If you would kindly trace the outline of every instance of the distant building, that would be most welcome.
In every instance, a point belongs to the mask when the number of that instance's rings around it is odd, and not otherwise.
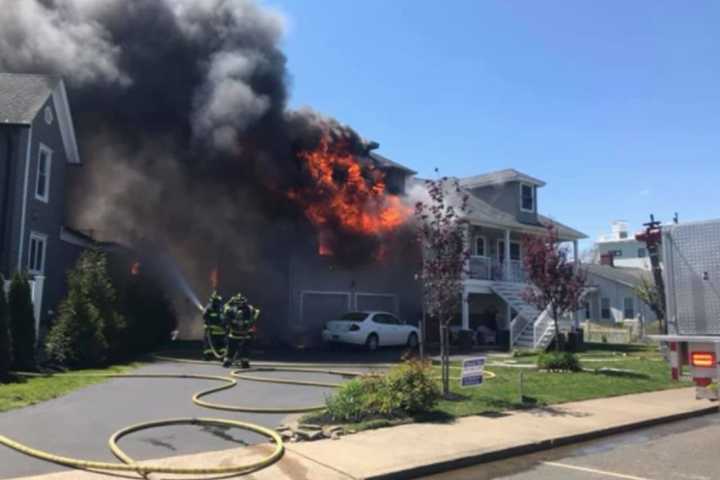
[[[652,269],[651,268],[645,243],[635,240],[635,235],[629,231],[627,222],[623,221],[615,221],[611,223],[611,233],[600,235],[595,244],[595,250],[593,259],[593,263],[602,263],[602,258],[612,256],[614,267],[627,267],[638,268],[648,270]]]

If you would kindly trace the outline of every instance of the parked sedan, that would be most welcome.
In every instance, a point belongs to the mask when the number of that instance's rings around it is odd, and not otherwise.
[[[364,345],[372,352],[381,346],[394,346],[405,345],[412,349],[418,347],[419,337],[419,330],[414,326],[406,324],[394,315],[386,312],[376,311],[368,311],[364,312],[348,312],[339,319],[327,322],[322,333],[323,341],[327,343],[342,343],[358,345]]]

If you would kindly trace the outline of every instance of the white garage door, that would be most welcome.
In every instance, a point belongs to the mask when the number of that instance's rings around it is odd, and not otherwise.
[[[355,299],[356,309],[360,311],[383,311],[398,314],[397,296],[392,294],[368,293],[356,293]]]

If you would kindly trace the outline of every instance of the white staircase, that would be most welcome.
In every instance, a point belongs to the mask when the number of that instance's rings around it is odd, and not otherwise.
[[[517,314],[511,321],[511,346],[517,346],[544,350],[552,341],[555,335],[554,324],[547,310],[541,311],[523,299],[523,295],[528,287],[526,283],[494,282],[490,287],[494,292],[510,305]]]

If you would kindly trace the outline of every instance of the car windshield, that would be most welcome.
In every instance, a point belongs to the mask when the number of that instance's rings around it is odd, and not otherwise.
[[[349,312],[351,313],[346,313],[341,319],[341,320],[350,321],[362,321],[366,319],[368,315],[367,313],[359,312]]]

